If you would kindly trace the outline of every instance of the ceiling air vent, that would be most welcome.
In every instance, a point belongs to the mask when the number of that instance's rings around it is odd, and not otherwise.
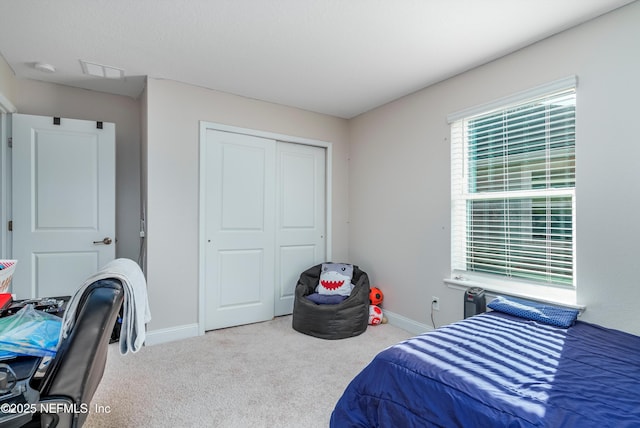
[[[124,70],[115,67],[94,63],[82,60],[80,60],[81,65],[84,73],[88,75],[105,78],[114,79],[120,79],[124,78]]]

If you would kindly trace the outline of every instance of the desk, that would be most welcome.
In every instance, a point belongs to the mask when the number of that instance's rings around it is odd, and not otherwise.
[[[28,299],[13,301],[7,308],[0,310],[0,317],[6,317],[14,314],[28,304],[33,304],[35,309],[61,317],[66,309],[67,304],[70,299],[70,296],[58,296],[54,297],[50,297],[34,299]]]
[[[0,360],[0,406],[10,406],[6,409],[0,409],[0,424],[1,428],[20,427],[32,419],[33,411],[28,411],[21,413],[11,413],[3,410],[13,411],[26,409],[31,410],[30,405],[37,403],[40,397],[38,390],[33,388],[34,381],[42,376],[50,359],[36,356],[17,356]],[[29,300],[14,301],[11,305],[0,312],[0,317],[11,316],[28,304],[32,304],[38,310],[62,317],[70,296],[57,297]]]

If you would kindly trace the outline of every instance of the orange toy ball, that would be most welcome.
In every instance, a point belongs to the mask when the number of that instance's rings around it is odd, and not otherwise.
[[[370,292],[369,297],[371,306],[372,305],[380,305],[382,302],[384,297],[382,292],[379,288],[375,287],[371,287],[373,288],[370,288]]]

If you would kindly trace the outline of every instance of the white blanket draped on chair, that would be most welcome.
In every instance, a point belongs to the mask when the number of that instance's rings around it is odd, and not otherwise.
[[[70,299],[63,317],[63,322],[61,332],[61,339],[66,337],[72,329],[78,303],[86,288],[94,282],[99,280],[112,278],[120,280],[124,288],[123,317],[119,345],[122,356],[129,352],[135,353],[143,346],[146,337],[145,324],[151,320],[151,315],[148,300],[145,277],[139,265],[130,259],[120,258],[108,263],[97,272],[86,279],[83,284]]]

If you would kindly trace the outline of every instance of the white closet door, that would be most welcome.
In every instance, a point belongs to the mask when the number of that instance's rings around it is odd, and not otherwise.
[[[205,263],[205,329],[209,330],[268,320],[274,316],[274,302],[275,232],[275,163],[276,141],[268,139],[208,129],[206,134],[205,221],[206,246]]]
[[[262,321],[292,312],[295,286],[302,271],[325,260],[326,254],[326,149],[315,146],[283,142],[268,138],[206,128],[201,154],[203,158],[203,222],[205,243],[204,258],[204,328],[209,330]]]
[[[18,262],[12,284],[13,292],[20,298],[72,295],[86,278],[115,257],[115,124],[102,122],[102,129],[98,128],[96,122],[61,118],[58,125],[49,117],[14,114],[12,118],[12,131],[13,137],[12,162],[13,256]]]
[[[326,250],[325,245],[325,174],[325,148],[289,143],[279,142],[277,149],[277,167],[278,171],[276,199],[277,203],[276,228],[276,280],[275,315],[283,315],[292,313],[295,286],[301,272],[312,266],[325,261]]]

